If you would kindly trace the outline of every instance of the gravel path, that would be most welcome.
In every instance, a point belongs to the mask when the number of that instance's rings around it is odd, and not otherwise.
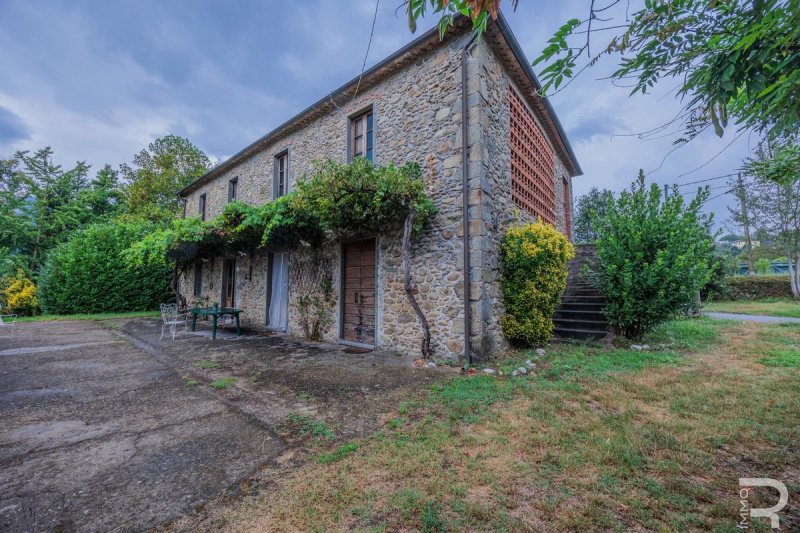
[[[759,315],[740,314],[736,313],[712,312],[703,312],[703,316],[707,316],[714,319],[727,320],[734,320],[755,322],[764,323],[800,323],[800,318],[782,317]]]

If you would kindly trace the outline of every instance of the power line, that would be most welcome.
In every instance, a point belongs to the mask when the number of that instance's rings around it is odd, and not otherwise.
[[[730,186],[726,184],[725,185],[721,185],[712,187],[708,187],[708,190],[717,190],[723,188],[730,188]],[[694,194],[698,192],[697,191],[688,191],[680,194],[683,196]]]
[[[735,172],[727,174],[710,178],[681,184],[677,185],[680,187],[698,184],[725,178],[726,178],[738,175]]]
[[[380,0],[376,0],[375,10],[373,15],[373,19],[370,34],[367,48],[362,65],[362,67],[354,94],[350,102],[354,101],[358,93],[365,69],[368,56],[373,38],[374,32]],[[333,106],[341,110],[342,108],[333,100],[332,93],[329,93],[329,99]]]
[[[373,38],[376,22],[380,0],[376,0],[375,8],[368,44],[366,52],[364,58],[361,71],[355,91],[352,100],[355,100],[356,96],[357,96],[365,69],[368,56]]]
[[[704,204],[710,202],[710,201],[729,193],[733,192],[735,189],[736,188],[732,188],[728,190],[714,196],[708,199],[704,202]]]

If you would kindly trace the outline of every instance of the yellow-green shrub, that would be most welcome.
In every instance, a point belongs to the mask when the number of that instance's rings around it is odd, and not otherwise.
[[[23,270],[19,269],[14,277],[9,280],[10,282],[4,291],[5,300],[11,313],[26,315],[31,315],[37,312],[39,307],[37,295],[37,289],[35,285],[25,274]]]
[[[506,313],[500,320],[506,338],[515,346],[531,346],[543,343],[551,339],[553,326],[552,316],[560,302],[561,295],[566,285],[567,263],[574,255],[574,248],[564,235],[551,225],[538,221],[534,223],[509,228],[502,241],[504,271],[502,285]]]

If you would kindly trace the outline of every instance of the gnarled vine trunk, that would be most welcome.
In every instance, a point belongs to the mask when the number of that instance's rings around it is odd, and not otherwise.
[[[180,283],[180,279],[185,269],[179,268],[176,264],[173,269],[173,274],[170,286],[171,290],[175,294],[176,298],[176,302],[180,310],[183,310],[187,308],[187,301],[185,297],[180,293],[179,287]]]
[[[430,330],[428,322],[417,301],[414,294],[411,278],[410,261],[410,245],[413,228],[413,223],[415,215],[413,209],[410,209],[405,220],[402,241],[402,262],[404,273],[404,289],[407,297],[418,318],[423,335],[421,346],[421,353],[424,358],[429,358],[432,354],[430,346]]]

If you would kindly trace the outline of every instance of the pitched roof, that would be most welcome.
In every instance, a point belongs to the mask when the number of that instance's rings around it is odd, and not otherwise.
[[[281,138],[304,127],[337,107],[334,101],[342,102],[352,98],[357,88],[363,90],[372,86],[411,63],[421,56],[450,40],[471,31],[471,22],[465,17],[457,17],[442,40],[437,27],[433,28],[372,67],[319,100],[229,158],[214,167],[195,181],[179,191],[178,196],[185,196]],[[569,174],[573,176],[583,174],[579,164],[552,106],[546,98],[539,95],[541,86],[501,12],[496,20],[487,26],[486,38],[504,62],[541,121],[561,158],[566,163]]]

